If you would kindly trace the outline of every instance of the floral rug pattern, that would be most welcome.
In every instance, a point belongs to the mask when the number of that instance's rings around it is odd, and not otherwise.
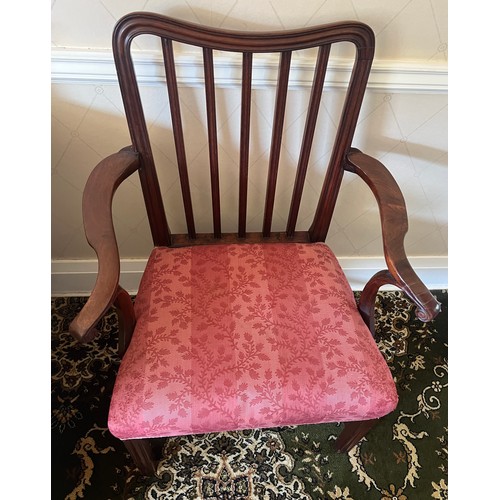
[[[356,446],[347,454],[336,454],[331,447],[343,427],[337,423],[189,436],[155,440],[153,444],[161,458],[155,478],[141,476],[120,441],[114,438],[107,429],[107,416],[111,393],[119,362],[117,354],[117,317],[113,312],[105,316],[99,326],[100,335],[91,343],[81,346],[67,333],[69,323],[85,303],[85,297],[52,298],[52,499],[85,499],[232,500],[341,499],[346,500],[373,499],[379,500],[448,499],[447,476],[447,292],[434,291],[443,306],[442,313],[431,323],[425,324],[416,319],[414,306],[399,292],[380,292],[378,300],[377,342],[388,362],[397,384],[400,401],[396,410],[385,418]]]

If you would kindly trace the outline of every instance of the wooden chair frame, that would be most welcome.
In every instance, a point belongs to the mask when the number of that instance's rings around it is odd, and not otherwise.
[[[408,228],[407,215],[403,196],[395,180],[383,164],[351,146],[374,54],[374,34],[366,24],[352,21],[330,24],[297,30],[262,32],[236,32],[206,27],[153,14],[141,12],[127,15],[117,23],[113,36],[113,51],[132,144],[100,162],[89,177],[83,196],[84,229],[89,243],[96,252],[99,265],[96,285],[83,309],[71,324],[70,333],[83,343],[92,340],[98,322],[113,304],[119,312],[120,326],[119,352],[123,355],[133,334],[135,324],[134,309],[130,295],[119,285],[120,269],[119,253],[112,220],[112,198],[120,183],[134,172],[139,174],[154,245],[175,247],[207,244],[287,241],[292,242],[323,242],[327,236],[344,171],[352,172],[361,177],[372,190],[380,209],[384,253],[387,267],[369,280],[361,294],[359,309],[364,320],[374,334],[375,297],[381,285],[390,284],[401,288],[416,304],[418,317],[424,322],[433,319],[440,310],[439,303],[417,276],[406,257],[403,241]],[[130,49],[133,39],[142,33],[160,37],[164,60],[175,147],[187,227],[187,234],[172,234],[167,222]],[[202,47],[203,53],[213,216],[213,232],[209,234],[196,233],[190,190],[174,59],[173,41]],[[215,101],[214,54],[216,50],[242,53],[241,125],[238,229],[233,233],[222,233]],[[356,47],[356,56],[333,148],[313,222],[308,231],[295,230],[331,46],[338,42],[351,42]],[[252,84],[252,55],[260,52],[279,52],[280,59],[262,232],[254,233],[246,231],[250,117]],[[316,67],[286,230],[272,233],[271,228],[292,51],[319,46]],[[142,471],[147,474],[155,473],[155,465],[150,446],[145,439],[125,441],[127,448]],[[335,445],[339,451],[347,451],[368,431],[375,421],[347,423]]]

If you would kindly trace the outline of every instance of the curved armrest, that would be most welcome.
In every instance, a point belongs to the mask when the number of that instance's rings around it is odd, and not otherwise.
[[[118,248],[112,221],[112,201],[114,193],[121,182],[139,168],[139,155],[129,148],[125,148],[101,161],[93,170],[86,184],[83,195],[83,217],[85,233],[89,244],[96,251],[98,262],[98,273],[95,286],[86,304],[69,326],[69,330],[73,337],[82,342],[87,342],[93,339],[96,333],[95,326],[114,301],[118,289],[120,266]]]
[[[417,305],[417,317],[424,322],[432,320],[440,311],[440,304],[418,277],[412,267],[407,258],[404,247],[404,238],[408,229],[408,222],[406,208],[403,196],[394,178],[385,166],[380,162],[356,149],[352,148],[347,156],[346,169],[358,175],[368,184],[375,196],[380,210],[384,252],[388,270],[377,274],[367,283],[368,288],[377,289],[384,284],[392,284],[402,289]]]

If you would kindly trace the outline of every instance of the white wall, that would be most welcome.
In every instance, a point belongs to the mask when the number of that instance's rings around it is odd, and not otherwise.
[[[113,26],[121,15],[134,10],[148,10],[226,28],[256,29],[260,28],[281,29],[348,19],[358,19],[371,25],[375,32],[377,48],[372,74],[353,145],[383,161],[399,182],[407,202],[410,226],[406,241],[408,256],[419,261],[429,285],[444,286],[442,275],[433,283],[425,263],[431,268],[446,267],[447,242],[447,5],[443,0],[379,1],[346,0],[342,1],[228,1],[208,2],[199,0],[158,2],[105,0],[89,2],[81,0],[53,0],[52,7],[52,256],[61,275],[55,280],[63,289],[68,281],[58,279],[65,274],[74,280],[71,262],[94,259],[95,255],[86,242],[81,222],[81,197],[86,178],[97,161],[130,143],[111,58],[110,43]],[[368,267],[383,255],[377,214],[372,196],[362,182],[347,174],[327,242],[347,266]],[[154,147],[159,162],[169,166],[174,160],[172,150],[161,134],[169,126],[161,72],[158,68],[155,45],[148,40],[138,40],[134,47],[141,63],[140,76],[145,83],[144,95]],[[132,177],[118,193],[115,204],[116,228],[122,256],[129,259],[145,259],[152,247],[137,178]],[[182,96],[187,130],[192,130],[188,141],[196,146],[190,164],[195,188],[193,196],[200,205],[203,200],[204,177],[201,168],[205,165],[206,147],[201,125],[190,113],[201,103],[203,90],[198,87],[196,57],[186,53]],[[336,128],[335,104],[344,91],[342,72],[334,71],[329,77],[320,119],[320,134],[307,183],[310,194],[318,190],[313,172],[322,168],[322,145]],[[220,152],[221,168],[231,174],[238,157],[233,145],[237,143],[239,92],[229,84],[221,93],[222,108],[218,110],[219,136],[227,139],[227,144]],[[288,98],[299,106],[295,114],[287,115],[287,135],[283,157],[284,174],[298,152],[296,138],[304,119],[301,110],[307,102],[305,90],[300,87],[300,78],[310,73],[311,54],[306,53],[296,62],[302,69],[296,73],[296,87]],[[254,136],[268,124],[274,89],[263,79],[254,91]],[[172,216],[171,224],[182,231],[181,222],[175,218],[176,182],[161,171],[162,188],[167,197],[167,214]],[[252,151],[254,179],[253,203],[257,204],[263,196],[258,174],[263,165],[261,158],[267,147],[261,143]],[[276,221],[287,206],[291,181],[282,174],[277,198]],[[332,68],[338,68],[349,51],[344,49],[333,53]],[[233,62],[229,60],[229,69],[219,68],[219,78],[229,77]],[[301,212],[301,222],[307,227],[311,213]]]

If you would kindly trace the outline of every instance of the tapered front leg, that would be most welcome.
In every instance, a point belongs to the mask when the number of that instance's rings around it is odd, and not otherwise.
[[[148,439],[132,439],[130,440],[124,440],[123,442],[134,462],[142,474],[148,476],[152,476],[156,474],[156,463],[151,444]]]
[[[378,421],[378,419],[369,420],[350,422],[346,422],[343,429],[335,442],[334,447],[336,451],[340,453],[347,452],[361,440]]]

